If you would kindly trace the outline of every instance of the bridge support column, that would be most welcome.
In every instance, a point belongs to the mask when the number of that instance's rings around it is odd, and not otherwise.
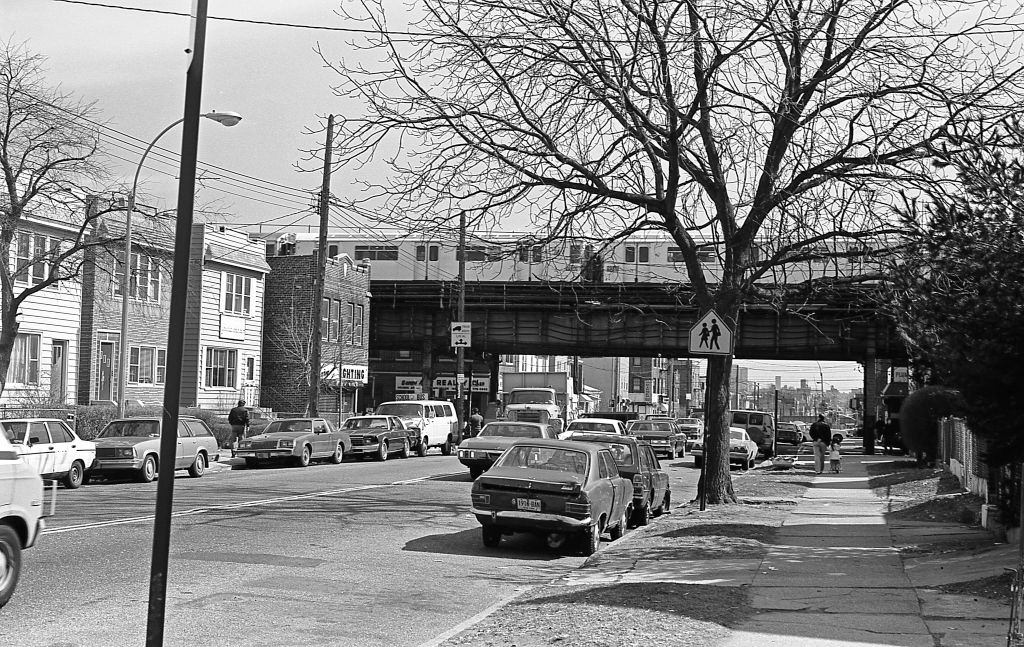
[[[490,353],[485,356],[487,362],[489,374],[489,379],[487,403],[487,410],[485,417],[489,420],[497,417],[497,413],[500,408],[501,397],[498,390],[499,386],[499,377],[500,355],[496,353]]]
[[[880,397],[881,391],[886,383],[890,361],[877,359],[872,354],[864,362],[864,411],[863,420],[864,448],[865,454],[873,454],[877,434],[875,430],[876,421],[880,420],[883,415],[884,407]]]
[[[430,339],[424,339],[422,348],[421,385],[426,398],[429,399],[434,399],[433,388],[433,381],[435,376],[434,361],[434,355]]]

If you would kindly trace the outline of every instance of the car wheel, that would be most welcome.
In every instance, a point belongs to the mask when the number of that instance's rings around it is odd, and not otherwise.
[[[739,466],[742,471],[745,471],[749,469],[749,461],[746,457],[740,461]]]
[[[343,461],[344,455],[344,446],[342,442],[339,442],[334,453],[330,457],[330,462],[334,464],[339,464]]]
[[[426,437],[422,437],[417,448],[417,453],[419,457],[424,457],[427,455],[428,447],[428,440]]]
[[[478,467],[471,467],[469,471],[470,473],[471,480],[475,480],[483,473],[483,469]]]
[[[755,458],[750,458],[747,464],[747,469],[751,469],[755,467]]]
[[[245,458],[245,463],[247,468],[257,468],[259,465],[259,461],[254,458]]]
[[[650,503],[645,503],[634,511],[634,525],[638,527],[645,526],[650,523],[651,515],[651,508]]]
[[[670,491],[667,489],[659,506],[652,511],[653,516],[657,517],[668,512],[669,507],[671,498]]]
[[[400,458],[404,459],[409,457],[411,453],[408,439],[403,441],[403,444],[399,454]]]
[[[311,448],[307,445],[303,446],[302,454],[296,460],[298,467],[307,467],[310,463],[312,457],[311,454]]]
[[[81,462],[76,460],[72,464],[68,472],[65,476],[63,480],[64,485],[69,489],[77,489],[82,485],[85,474],[84,466]]]
[[[701,454],[701,456],[694,456],[694,466],[698,468],[703,466],[704,460],[704,458]]]
[[[450,436],[446,441],[441,448],[442,454],[446,456],[451,455],[452,451],[452,445]]]
[[[157,465],[155,457],[152,455],[147,455],[144,459],[143,463],[138,473],[138,480],[145,483],[152,482],[156,476],[157,472]]]
[[[188,468],[188,472],[191,477],[196,478],[202,477],[205,472],[207,466],[205,456],[202,452],[196,454],[195,462]]]
[[[378,448],[377,457],[378,461],[386,461],[388,457],[388,446],[386,441],[381,441]]]
[[[12,527],[5,525],[0,525],[0,607],[2,607],[9,601],[13,594],[19,578],[21,565],[21,541]]]
[[[669,460],[673,460],[677,457],[676,456],[675,448],[670,446],[668,450],[668,452],[667,456]]]
[[[590,556],[596,553],[600,545],[600,528],[598,523],[594,523],[581,535],[581,553],[585,556]]]
[[[618,540],[623,536],[627,528],[629,520],[632,514],[632,504],[630,504],[625,507],[621,516],[616,526],[610,529],[609,533],[612,540]]]
[[[502,534],[499,528],[488,526],[482,526],[482,540],[485,547],[492,548],[498,547]]]

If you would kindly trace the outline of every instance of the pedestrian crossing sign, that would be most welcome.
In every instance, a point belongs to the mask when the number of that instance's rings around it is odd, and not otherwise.
[[[713,310],[708,310],[689,331],[689,354],[722,355],[730,355],[733,351],[733,332],[719,315]]]

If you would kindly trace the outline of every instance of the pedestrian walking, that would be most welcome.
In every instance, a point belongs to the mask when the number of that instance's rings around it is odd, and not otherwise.
[[[829,447],[829,454],[830,468],[833,473],[841,473],[841,455],[840,448],[842,441],[842,436],[838,434],[833,435],[831,443]]]
[[[480,432],[484,423],[484,418],[480,413],[478,408],[473,408],[471,416],[469,418],[469,433],[470,437],[476,437]]]
[[[819,414],[817,421],[811,425],[809,432],[813,442],[813,448],[815,464],[815,472],[819,474],[823,473],[825,457],[829,452],[829,448],[832,438],[831,428],[825,420],[824,416]]]
[[[250,421],[249,412],[245,405],[245,401],[240,399],[235,407],[230,410],[228,416],[228,422],[231,427],[232,433],[231,450],[232,448],[232,457],[234,457],[239,441],[245,437],[247,433]]]

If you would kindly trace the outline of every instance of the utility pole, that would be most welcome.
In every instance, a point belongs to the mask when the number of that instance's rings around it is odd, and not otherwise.
[[[458,278],[457,321],[461,322],[465,320],[465,269],[466,247],[466,218],[465,211],[460,211],[460,233],[458,253]],[[458,437],[461,441],[462,433],[468,417],[465,410],[466,404],[463,389],[462,378],[465,372],[465,348],[459,345],[456,349],[456,367],[455,374],[456,396],[456,409],[458,420]]]
[[[308,399],[306,409],[306,416],[318,416],[318,401],[320,385],[322,322],[322,303],[324,294],[327,256],[327,236],[333,131],[334,118],[332,113],[328,118],[324,155],[323,176],[319,204],[319,214],[320,218],[317,253],[317,270],[314,282],[313,299],[311,306],[311,334]],[[341,384],[339,367],[339,389]]]

